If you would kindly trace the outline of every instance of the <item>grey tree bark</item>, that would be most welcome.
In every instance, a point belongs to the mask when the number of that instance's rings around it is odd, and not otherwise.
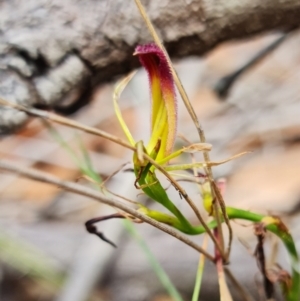
[[[94,86],[100,83],[108,81],[137,67],[139,62],[132,55],[134,48],[137,44],[152,41],[133,0],[86,0],[82,1],[68,0],[37,0],[28,2],[24,0],[11,0],[0,2],[0,96],[12,102],[54,109],[61,113],[71,113],[88,102]],[[179,58],[191,55],[202,55],[223,41],[245,37],[270,30],[285,30],[299,26],[300,2],[296,0],[240,0],[153,0],[144,2],[147,10],[171,56]],[[6,133],[17,128],[27,120],[25,113],[0,107],[0,133]]]

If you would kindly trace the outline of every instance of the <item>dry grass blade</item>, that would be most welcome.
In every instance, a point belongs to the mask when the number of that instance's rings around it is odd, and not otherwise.
[[[208,143],[196,143],[192,144],[192,143],[188,146],[183,148],[183,151],[187,153],[193,153],[203,151],[210,151],[212,149],[212,145]]]
[[[218,273],[219,284],[220,292],[220,301],[233,301],[232,297],[229,290],[226,282],[224,273],[222,272],[223,273]]]
[[[218,278],[220,293],[220,301],[233,301],[231,294],[229,290],[226,282],[223,264],[222,258],[220,256],[217,260],[216,265],[217,266]]]
[[[132,146],[127,142],[117,137],[106,132],[92,127],[86,126],[82,124],[67,118],[60,116],[56,114],[41,110],[32,108],[28,108],[17,104],[12,103],[0,98],[0,105],[16,109],[24,112],[30,115],[51,121],[60,124],[73,128],[81,130],[85,132],[99,136],[109,140],[122,146],[135,151],[135,147]]]
[[[122,128],[127,138],[130,142],[131,145],[135,145],[135,142],[122,116],[122,115],[121,111],[119,107],[118,102],[120,95],[135,74],[135,72],[133,72],[127,76],[119,82],[116,86],[114,90],[113,96],[113,100],[115,112]]]
[[[200,133],[200,138],[202,143],[205,143],[205,136],[203,131],[200,126],[200,124],[197,117],[195,112],[190,102],[186,92],[178,76],[176,71],[173,67],[172,63],[167,52],[158,35],[142,4],[141,4],[140,0],[135,0],[135,2],[153,38],[156,44],[160,47],[164,54],[167,60],[172,72],[176,86],[192,119]]]
[[[204,132],[202,128],[194,110],[190,102],[186,92],[178,76],[176,71],[173,66],[168,54],[159,37],[157,33],[140,0],[134,0],[149,30],[156,44],[160,47],[164,54],[167,60],[171,70],[177,88],[179,92],[189,114],[197,130],[201,143],[206,143],[206,140]],[[216,197],[214,189],[212,182],[213,182],[213,175],[211,167],[212,166],[206,165],[205,170],[207,174],[209,180],[211,184],[211,188],[213,197],[217,199],[217,202],[215,202],[215,212],[219,212],[218,207],[222,201],[217,198]],[[209,154],[206,150],[203,153],[205,163],[207,164],[210,160]],[[217,217],[218,227],[220,231],[220,235],[222,235],[221,228],[220,218]],[[223,254],[225,260],[225,256],[223,251],[223,247],[221,247],[221,254]],[[218,243],[213,239],[214,243],[219,247],[220,247]],[[221,243],[225,239],[220,238]],[[225,206],[225,204],[222,205]]]
[[[230,254],[233,237],[233,233],[228,216],[227,217],[225,203],[223,199],[223,197],[220,191],[215,182],[213,182],[213,184],[217,198],[219,199],[217,200],[221,200],[220,205],[221,211],[228,229],[229,233],[229,239],[228,246],[226,252],[226,257],[225,262],[228,262]]]
[[[248,151],[244,152],[243,152],[230,157],[230,158],[223,160],[215,162],[214,161],[210,162],[205,163],[209,166],[216,166],[229,162],[238,158],[247,154],[252,153]]]

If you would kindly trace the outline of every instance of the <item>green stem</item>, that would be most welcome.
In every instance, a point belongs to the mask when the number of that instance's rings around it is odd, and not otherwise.
[[[299,259],[296,247],[292,237],[288,230],[284,226],[283,224],[273,223],[269,223],[271,224],[266,225],[266,229],[278,236],[281,240],[285,246],[287,250],[290,257],[291,262],[292,274],[292,284],[287,292],[286,299],[289,301],[300,301],[300,284],[299,263]],[[251,221],[256,222],[263,222],[263,220],[266,216],[235,208],[227,207],[226,209],[229,219],[242,219]]]
[[[287,293],[286,298],[287,301],[300,301],[300,284],[299,263],[299,259],[296,248],[295,244],[291,235],[281,222],[280,224],[279,219],[278,219],[244,210],[239,209],[230,207],[226,207],[226,212],[229,219],[239,219],[251,221],[256,223],[263,222],[266,222],[266,225],[266,229],[274,234],[280,238],[287,250],[291,260],[292,276],[292,284]],[[191,227],[193,228],[186,227],[176,218],[167,214],[147,209],[144,213],[160,222],[170,225],[184,233],[191,235],[197,235],[205,233],[206,231],[202,225]],[[211,229],[217,228],[217,223],[215,219],[206,225]],[[270,217],[270,223],[267,224],[266,219]]]
[[[183,301],[183,299],[176,288],[173,284],[168,276],[161,266],[160,264],[150,250],[145,241],[139,234],[135,228],[130,221],[126,220],[124,220],[124,225],[125,227],[128,231],[135,239],[139,245],[142,249],[148,260],[148,261],[155,272],[161,283],[174,301]]]
[[[198,301],[199,299],[200,292],[203,275],[205,262],[205,258],[204,254],[200,254],[196,277],[194,289],[192,297],[192,301]],[[208,236],[205,236],[203,242],[203,248],[205,248],[206,250],[208,239],[207,241]]]
[[[147,195],[152,199],[156,201],[162,205],[171,212],[175,217],[172,218],[178,219],[179,223],[183,226],[184,229],[188,229],[188,231],[193,231],[193,227],[173,202],[169,198],[165,190],[160,183],[156,176],[154,171],[150,171],[152,164],[148,163],[140,175],[139,172],[141,167],[135,164],[135,173],[139,184],[142,188],[143,192]]]

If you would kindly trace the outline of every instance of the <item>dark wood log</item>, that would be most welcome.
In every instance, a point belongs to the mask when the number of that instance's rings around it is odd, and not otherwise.
[[[0,5],[0,41],[0,96],[14,102],[48,108],[53,108],[60,113],[72,113],[89,101],[93,87],[99,83],[106,82],[137,67],[138,63],[137,58],[132,56],[135,46],[152,40],[136,7],[134,1],[125,0],[76,1],[72,0],[58,1],[37,0],[35,1],[16,0],[12,1],[2,1]],[[283,30],[298,27],[300,14],[300,2],[296,0],[245,0],[241,1],[227,0],[153,0],[145,1],[147,10],[171,56],[177,58],[193,55],[202,55],[224,41],[247,37],[251,35],[274,29]],[[27,118],[26,114],[0,108],[0,133],[5,133],[23,124]]]

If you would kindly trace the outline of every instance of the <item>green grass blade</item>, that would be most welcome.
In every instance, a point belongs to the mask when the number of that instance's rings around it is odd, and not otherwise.
[[[149,263],[156,274],[161,283],[171,297],[172,297],[173,301],[183,301],[183,299],[163,269],[160,264],[150,250],[145,241],[139,234],[135,228],[130,221],[126,220],[124,222],[125,227],[130,234],[135,240],[141,248],[146,256]]]
[[[63,138],[60,134],[54,127],[49,124],[45,122],[46,123],[44,123],[47,128],[52,136],[61,146],[71,157],[74,163],[80,170],[83,174],[89,177],[95,181],[97,183],[101,183],[102,181],[101,177],[94,170],[88,153],[82,142],[82,141],[78,135],[77,136],[78,143],[82,154],[83,159],[80,159],[78,155],[76,153],[70,146]]]
[[[95,181],[98,185],[99,184],[103,181],[102,180],[99,174],[93,169],[92,162],[89,155],[87,150],[79,136],[77,136],[78,143],[80,147],[81,152],[83,157],[83,160],[85,168],[85,174]]]
[[[58,265],[48,257],[39,249],[19,237],[15,237],[11,234],[7,233],[2,229],[0,229],[0,254],[1,260],[21,273],[41,282],[49,287],[56,290],[63,284],[64,279],[63,274]]]
[[[124,223],[125,228],[137,242],[143,251],[149,263],[163,286],[174,301],[184,301],[180,295],[159,263],[153,255],[147,245],[143,239],[138,233],[135,228],[130,221],[125,220]],[[82,157],[81,159],[77,156],[74,150],[66,143],[58,132],[54,128],[47,124],[47,127],[54,138],[71,156],[75,164],[76,164],[83,174],[91,178],[98,184],[102,183],[102,179],[94,169],[88,152],[81,139],[77,137],[79,144]],[[98,189],[100,188],[96,187]]]
[[[57,130],[49,123],[45,121],[43,123],[45,127],[46,127],[53,138],[57,143],[61,145],[61,146],[70,156],[75,164],[76,165],[81,169],[83,168],[80,161],[77,157],[76,153],[74,151],[63,138]]]
[[[205,256],[202,254],[200,254],[198,267],[196,276],[194,289],[192,299],[192,301],[198,301],[199,299],[200,292],[203,275],[205,262]],[[203,248],[206,249],[207,243],[207,236],[205,236],[203,242]]]

